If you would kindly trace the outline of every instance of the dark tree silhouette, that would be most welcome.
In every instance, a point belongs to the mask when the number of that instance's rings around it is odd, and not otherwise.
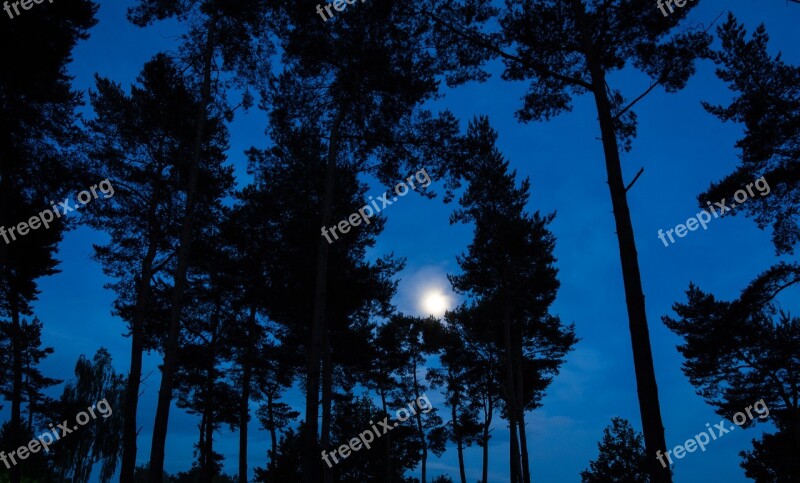
[[[435,342],[439,321],[432,317],[426,319],[399,314],[395,314],[379,329],[384,342],[390,340],[392,357],[395,361],[400,362],[394,369],[397,387],[393,393],[394,397],[387,407],[400,410],[412,402],[416,405],[416,401],[426,393],[428,386],[425,380],[420,377],[420,372],[426,366],[427,356],[437,351]],[[427,463],[429,451],[439,456],[444,452],[446,432],[437,408],[433,408],[424,414],[419,409],[409,417],[415,427],[414,436],[418,441],[421,454],[421,483],[427,483]]]
[[[669,92],[680,90],[694,71],[694,60],[706,51],[710,38],[702,31],[677,33],[679,24],[697,4],[690,4],[665,17],[654,13],[652,4],[627,0],[618,2],[591,0],[545,1],[513,0],[501,11],[488,2],[466,1],[460,2],[442,2],[426,8],[407,1],[407,8],[431,19],[437,27],[437,44],[442,58],[459,68],[453,71],[448,81],[454,84],[473,78],[483,79],[487,74],[480,71],[481,63],[491,58],[500,58],[505,64],[504,79],[530,81],[530,87],[516,116],[523,122],[548,119],[570,109],[573,96],[589,93],[594,99],[597,112],[619,248],[645,443],[651,463],[651,477],[654,483],[671,482],[671,474],[654,462],[657,450],[666,451],[637,252],[627,197],[633,183],[625,185],[620,159],[620,150],[629,150],[636,131],[636,116],[630,108],[660,84]],[[607,75],[630,64],[652,79],[651,85],[639,96],[629,101],[607,83]]]
[[[101,347],[90,360],[82,355],[76,364],[75,371],[76,379],[66,385],[60,399],[56,404],[57,412],[57,421],[75,421],[79,413],[91,414],[87,407],[95,408],[95,417],[52,447],[53,454],[53,465],[58,481],[69,481],[79,483],[88,483],[95,464],[101,463],[99,480],[105,483],[111,481],[115,474],[122,448],[120,443],[122,434],[123,414],[119,410],[124,405],[125,378],[113,371],[111,354],[105,349]]]
[[[279,399],[292,384],[301,364],[292,348],[280,343],[286,331],[281,324],[268,318],[266,314],[274,309],[282,274],[277,269],[282,266],[281,238],[275,236],[283,216],[280,205],[263,195],[270,180],[263,180],[257,175],[256,182],[238,193],[239,202],[224,223],[222,234],[231,249],[231,265],[228,270],[234,273],[234,283],[240,292],[237,302],[246,320],[229,328],[235,365],[230,376],[241,389],[239,415],[239,480],[247,479],[247,438],[250,415],[249,402],[254,399],[262,403],[258,410],[258,417],[263,429],[269,430],[271,439],[270,464],[274,461],[278,435],[299,415]]]
[[[380,409],[382,413],[389,414],[390,406],[396,401],[400,401],[400,405],[404,405],[405,395],[401,389],[400,374],[409,365],[410,352],[398,350],[398,330],[403,328],[397,324],[386,323],[376,327],[372,339],[370,355],[375,362],[368,372],[364,375],[365,385],[376,392],[380,400]],[[394,433],[387,433],[380,444],[383,450],[382,459],[385,463],[384,466],[383,481],[391,481],[397,469],[392,459],[393,444],[395,437]]]
[[[165,55],[159,54],[146,64],[129,94],[111,80],[97,77],[96,90],[89,95],[97,117],[88,123],[89,140],[87,144],[94,171],[114,181],[115,196],[101,203],[88,204],[88,224],[109,233],[111,239],[106,245],[95,245],[95,259],[101,262],[104,273],[117,281],[109,285],[117,294],[115,310],[129,325],[131,340],[131,354],[124,409],[123,449],[120,480],[131,481],[136,461],[138,428],[136,418],[142,373],[142,359],[144,350],[155,348],[165,330],[155,321],[157,310],[153,295],[155,280],[174,266],[175,249],[179,232],[182,200],[179,194],[185,182],[185,170],[180,169],[178,160],[191,156],[195,130],[191,121],[196,111],[196,103],[175,62]]]
[[[267,483],[281,481],[289,482],[298,480],[298,469],[302,467],[302,434],[304,430],[303,424],[297,430],[290,428],[283,434],[277,447],[277,450],[273,451],[273,457],[268,469],[256,468],[254,482]]]
[[[12,438],[15,432],[26,442],[33,438],[34,433],[44,421],[49,422],[53,413],[53,400],[42,392],[52,386],[63,382],[43,376],[39,368],[40,363],[55,351],[50,347],[42,347],[41,336],[42,324],[37,317],[29,322],[22,318],[18,326],[8,321],[0,321],[0,350],[5,363],[0,361],[0,394],[5,400],[12,401],[16,390],[20,391],[19,403],[27,405],[27,422],[20,413],[20,428],[15,430],[13,417],[4,427],[0,439],[0,448],[6,451],[18,448]],[[50,469],[44,455],[33,455],[29,465],[25,465],[24,479],[51,478]],[[0,468],[0,474],[6,473],[7,470],[3,464]],[[19,371],[19,387],[17,383],[17,366]],[[12,467],[9,473],[14,475]]]
[[[62,236],[64,224],[60,217],[47,228],[30,229],[25,236],[11,231],[52,205],[51,201],[72,192],[77,178],[75,157],[70,151],[76,140],[74,125],[76,108],[80,103],[80,95],[71,89],[71,79],[66,70],[76,43],[88,37],[87,30],[95,24],[96,4],[90,0],[80,0],[73,3],[62,3],[32,15],[11,19],[3,17],[0,29],[0,45],[4,46],[3,67],[0,71],[0,226],[3,230],[0,246],[0,318],[9,320],[14,329],[5,335],[15,337],[10,340],[11,392],[7,400],[12,404],[8,446],[16,448],[23,444],[22,421],[23,384],[21,359],[22,341],[16,338],[24,333],[21,317],[32,315],[30,303],[38,297],[37,279],[56,273],[55,249]],[[22,467],[16,464],[10,471],[11,483],[21,483]]]
[[[448,372],[448,386],[452,385],[457,391],[449,390],[451,405],[455,410],[455,399],[453,394],[463,387],[460,399],[462,409],[461,413],[456,413],[461,422],[453,437],[462,437],[467,444],[471,443],[474,437],[476,443],[482,447],[482,482],[488,481],[489,454],[489,444],[491,427],[495,410],[500,406],[500,374],[495,370],[503,366],[497,351],[493,350],[493,342],[481,325],[481,305],[470,307],[466,303],[445,315],[445,320],[449,324],[447,344],[439,359]],[[480,413],[481,422],[475,420],[475,412]],[[432,378],[436,381],[437,373],[433,368]],[[460,471],[463,482],[466,477],[464,471]]]
[[[27,411],[28,415],[26,427],[27,432],[32,432],[37,416],[42,416],[52,403],[52,399],[46,396],[43,391],[52,386],[59,384],[63,381],[46,377],[39,369],[39,365],[45,358],[54,353],[54,349],[50,347],[42,347],[41,336],[43,325],[37,317],[30,321],[22,320],[19,328],[22,332],[14,333],[18,328],[8,321],[0,322],[0,338],[9,342],[5,344],[0,343],[1,348],[4,344],[3,359],[9,361],[4,364],[0,362],[0,392],[6,400],[11,400],[14,390],[14,363],[12,359],[15,354],[15,350],[9,350],[8,345],[17,345],[19,350],[22,384],[23,402],[27,403]]]
[[[220,122],[222,117],[230,118],[233,112],[227,108],[223,97],[226,83],[214,75],[217,71],[215,60],[218,56],[221,61],[219,70],[226,72],[236,71],[240,75],[234,79],[239,86],[253,81],[255,74],[265,67],[261,56],[268,52],[270,46],[265,37],[266,2],[255,0],[234,3],[211,0],[196,2],[175,2],[168,0],[140,0],[128,13],[129,19],[138,26],[146,26],[156,21],[174,17],[188,23],[188,33],[183,35],[182,52],[183,62],[190,71],[189,75],[196,80],[194,86],[196,114],[190,118],[195,128],[194,140],[190,157],[186,167],[188,174],[184,190],[185,198],[173,277],[174,281],[167,338],[164,347],[164,360],[151,448],[149,475],[150,483],[161,483],[170,407],[179,346],[182,313],[193,230],[196,224],[197,202],[204,192],[213,193],[213,188],[199,183],[202,166],[210,162],[207,158],[209,121]],[[246,94],[243,104],[249,104]]]
[[[244,314],[238,310],[239,292],[234,279],[228,272],[231,266],[230,251],[215,227],[207,227],[202,236],[194,237],[191,267],[186,295],[189,302],[184,312],[185,340],[181,341],[176,379],[177,406],[185,409],[191,414],[200,414],[199,441],[196,446],[197,460],[194,465],[200,482],[210,483],[222,472],[221,456],[213,450],[214,436],[224,422],[232,427],[238,422],[239,402],[236,396],[237,388],[227,377],[226,365],[233,359],[232,328],[241,324]]]
[[[554,215],[541,216],[538,211],[531,216],[525,211],[530,183],[526,178],[518,188],[515,181],[516,173],[507,171],[509,164],[495,146],[497,135],[485,117],[470,122],[465,144],[467,156],[465,177],[469,183],[459,203],[462,207],[450,218],[452,222],[475,223],[475,234],[467,252],[457,259],[464,274],[448,276],[455,290],[472,298],[481,315],[472,320],[485,327],[482,334],[491,341],[502,365],[499,372],[505,413],[511,431],[510,458],[511,482],[530,482],[524,414],[526,410],[538,407],[546,389],[562,363],[565,355],[577,341],[573,326],[563,326],[559,318],[548,313],[559,286],[552,252],[556,241],[547,228]]]
[[[797,390],[800,385],[800,361],[796,358],[800,351],[800,319],[780,311],[776,297],[783,291],[800,282],[800,265],[780,263],[761,274],[745,288],[737,299],[731,302],[721,301],[692,284],[687,291],[687,304],[675,303],[673,309],[678,317],[663,316],[663,320],[668,328],[683,338],[684,343],[677,347],[685,359],[683,370],[698,391],[717,413],[729,419],[735,414],[763,399],[779,432],[776,436],[766,435],[741,465],[751,474],[765,474],[763,468],[786,454],[796,454],[800,447],[800,409]],[[800,465],[796,458],[789,458],[770,470],[779,478],[775,480],[762,476],[759,481],[789,481],[800,479]],[[749,425],[762,419],[753,418]]]
[[[346,459],[339,458],[339,462],[332,470],[334,481],[341,483],[360,483],[366,481],[385,481],[391,483],[405,483],[412,479],[404,477],[405,472],[417,466],[420,460],[420,445],[412,419],[392,429],[391,451],[388,462],[377,447],[382,443],[376,438],[370,449],[363,445],[359,451],[351,451]],[[386,413],[382,412],[367,395],[357,397],[351,394],[337,396],[335,405],[336,409],[333,416],[331,437],[335,447],[345,444],[388,415],[390,421],[394,416],[394,412]],[[385,468],[390,460],[391,474],[387,476]],[[388,437],[389,432],[380,438]],[[411,481],[421,481],[415,478]]]
[[[298,418],[300,413],[291,409],[289,405],[278,400],[284,388],[281,384],[274,379],[257,379],[265,383],[261,386],[263,393],[263,402],[259,407],[257,411],[257,416],[262,429],[270,432],[269,471],[275,471],[276,467],[278,444],[278,432],[284,433],[289,427],[291,422]],[[273,377],[278,376],[277,370],[269,375]]]
[[[581,483],[649,483],[646,458],[642,435],[634,430],[629,421],[619,417],[613,417],[611,425],[604,429],[602,441],[598,443],[599,455],[597,459],[590,462],[590,468],[581,472]]]
[[[467,483],[464,456],[464,449],[480,441],[482,426],[478,420],[478,414],[483,402],[476,395],[482,395],[481,387],[482,363],[481,356],[471,349],[455,321],[459,314],[451,312],[445,315],[448,326],[437,325],[438,330],[431,331],[431,344],[439,351],[439,361],[443,367],[427,369],[427,378],[433,388],[442,387],[450,410],[449,430],[447,434],[449,440],[455,443],[458,457],[460,483]]]
[[[245,198],[243,193],[239,193],[240,203],[232,209],[223,221],[220,236],[227,248],[226,272],[229,278],[228,283],[232,289],[232,309],[239,313],[240,323],[229,325],[225,332],[231,346],[233,366],[229,371],[229,377],[240,390],[238,414],[239,445],[238,478],[240,483],[247,483],[248,459],[248,426],[250,419],[250,401],[265,399],[272,410],[279,406],[278,400],[285,389],[290,386],[294,377],[294,367],[289,362],[285,349],[278,344],[280,326],[263,316],[272,298],[270,279],[275,249],[275,239],[264,232],[266,224],[275,217],[265,215],[267,207],[258,205],[257,197]],[[274,424],[270,428],[274,451],[277,444],[276,431],[283,429],[289,420],[297,416],[273,410],[270,421]]]
[[[277,80],[268,95],[267,105],[273,106],[271,132],[276,147],[266,151],[250,150],[251,170],[256,176],[255,187],[245,190],[243,197],[261,220],[261,229],[251,234],[261,246],[270,246],[274,250],[258,254],[256,258],[269,267],[270,288],[266,308],[269,318],[285,326],[281,336],[283,346],[308,351],[308,321],[313,318],[315,285],[317,266],[306,254],[316,252],[320,241],[327,244],[318,224],[323,208],[324,184],[319,181],[327,178],[327,149],[320,141],[319,130],[308,113],[296,107],[293,100],[309,94],[288,75]],[[374,243],[374,237],[382,230],[383,218],[373,217],[368,224],[363,224],[335,241],[326,260],[330,268],[328,297],[332,301],[326,305],[327,323],[323,332],[321,363],[322,414],[320,439],[323,447],[328,445],[335,366],[368,366],[370,361],[358,355],[366,352],[370,332],[369,317],[375,314],[388,314],[388,303],[397,285],[389,279],[401,267],[401,263],[386,256],[371,264],[364,261],[366,249]],[[342,164],[334,170],[335,183],[339,187],[336,202],[331,208],[332,219],[344,219],[364,205],[366,186],[359,182],[353,168]],[[303,353],[297,352],[294,360],[303,361]],[[353,350],[361,345],[365,351]]]
[[[723,121],[731,121],[743,124],[745,136],[735,144],[742,152],[737,168],[698,197],[701,206],[705,208],[707,203],[733,198],[733,193],[763,176],[769,187],[769,196],[751,197],[744,203],[737,203],[737,209],[727,213],[734,215],[741,211],[754,218],[760,229],[772,225],[772,240],[778,254],[793,253],[793,248],[800,240],[800,68],[785,63],[780,54],[773,57],[767,51],[769,37],[763,24],[758,27],[748,41],[746,29],[729,13],[727,21],[717,29],[722,45],[720,50],[712,52],[711,57],[717,66],[717,76],[729,85],[735,96],[728,107],[703,104],[706,109]]]
[[[455,133],[456,123],[448,113],[436,118],[419,108],[421,104],[436,94],[438,86],[434,76],[441,71],[435,56],[428,50],[430,25],[391,2],[359,4],[358,15],[341,15],[333,22],[323,23],[309,13],[308,3],[283,2],[280,35],[285,54],[281,60],[287,71],[275,82],[298,85],[289,99],[269,99],[272,105],[290,104],[284,114],[291,119],[301,119],[300,124],[313,123],[316,127],[312,132],[321,134],[327,142],[324,148],[326,168],[319,225],[329,227],[338,219],[333,216],[333,207],[340,194],[335,175],[337,166],[345,166],[355,172],[365,168],[365,161],[371,156],[377,158],[374,174],[388,186],[424,163],[432,177],[443,180],[447,171],[449,140]],[[315,289],[309,339],[306,343],[306,434],[303,469],[305,483],[316,483],[317,451],[319,432],[318,420],[320,399],[326,404],[327,397],[320,398],[327,308],[329,279],[328,243],[317,235]],[[325,482],[331,481],[326,472]]]

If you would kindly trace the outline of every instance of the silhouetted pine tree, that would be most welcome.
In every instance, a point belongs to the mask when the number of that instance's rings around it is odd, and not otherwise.
[[[734,215],[741,211],[754,218],[760,229],[772,224],[772,237],[777,253],[793,253],[793,248],[800,240],[800,124],[800,67],[785,64],[780,54],[774,57],[767,52],[769,37],[762,23],[747,41],[745,29],[730,12],[726,23],[716,29],[723,45],[721,49],[713,52],[711,57],[717,66],[717,76],[728,84],[735,95],[729,106],[713,106],[708,103],[703,104],[708,111],[724,121],[733,121],[744,125],[746,135],[735,145],[741,149],[740,163],[736,169],[699,196],[700,207],[706,208],[706,203],[733,198],[734,192],[764,176],[769,188],[769,196],[750,196],[745,203],[737,203],[737,208],[727,213]]]
[[[418,465],[420,447],[412,419],[393,428],[390,433],[382,435],[380,439],[386,438],[392,433],[392,449],[388,462],[375,446],[380,445],[380,440],[376,438],[369,449],[362,445],[360,451],[352,451],[345,460],[338,456],[339,462],[332,468],[332,476],[337,483],[358,483],[366,481],[383,481],[393,483],[404,483],[418,479],[404,477],[404,472],[413,469]],[[368,395],[357,396],[351,393],[336,396],[331,432],[334,449],[369,429],[387,416],[389,425],[394,417],[394,412],[384,413],[374,403]],[[391,473],[386,477],[386,466],[391,467]],[[333,464],[334,460],[330,455],[327,459]]]
[[[671,482],[671,474],[655,462],[657,450],[666,451],[637,253],[627,196],[632,183],[625,186],[620,159],[620,150],[629,150],[636,131],[636,117],[631,107],[660,84],[670,93],[683,88],[694,70],[694,60],[706,51],[710,38],[704,31],[678,33],[677,28],[697,4],[690,4],[666,16],[661,15],[651,3],[630,1],[612,2],[593,0],[512,0],[501,11],[491,3],[466,0],[425,7],[408,1],[407,8],[432,19],[438,30],[436,37],[441,57],[460,68],[453,70],[450,81],[456,83],[472,78],[485,78],[486,74],[480,71],[481,64],[488,59],[500,58],[506,66],[503,75],[505,79],[530,81],[530,87],[516,116],[524,122],[547,119],[570,109],[573,96],[590,93],[595,101],[618,241],[645,442],[651,464],[650,473],[654,483]],[[610,73],[623,69],[630,64],[651,78],[651,85],[633,100],[629,100],[606,82]]]
[[[590,462],[590,468],[581,472],[581,483],[648,483],[646,455],[643,444],[642,435],[634,430],[629,421],[619,417],[614,417],[610,426],[604,428],[602,441],[598,443],[599,455],[597,459]]]
[[[262,427],[271,433],[270,465],[274,461],[278,435],[299,415],[279,400],[286,389],[291,386],[302,362],[292,357],[292,349],[281,344],[285,328],[266,316],[275,301],[274,286],[281,279],[276,264],[280,255],[280,239],[275,235],[282,215],[271,201],[259,196],[259,189],[249,185],[238,194],[239,201],[224,222],[221,234],[230,250],[231,265],[228,269],[233,275],[235,284],[240,292],[236,302],[243,313],[244,321],[229,328],[234,360],[231,376],[240,390],[239,421],[239,477],[247,474],[248,423],[250,418],[249,403],[251,399],[262,402],[257,414]]]
[[[800,463],[795,456],[800,450],[800,406],[796,395],[800,380],[800,364],[797,359],[800,349],[800,319],[780,310],[776,298],[783,291],[800,282],[800,264],[780,263],[760,275],[744,289],[738,298],[730,302],[722,301],[691,283],[687,292],[687,303],[673,305],[677,318],[663,316],[663,322],[685,342],[677,348],[686,359],[682,367],[691,382],[718,414],[731,420],[735,414],[763,399],[778,430],[776,435],[766,434],[760,442],[754,441],[754,452],[741,453],[744,459],[741,465],[749,476],[760,482],[777,481],[797,481],[800,477]],[[761,418],[755,417],[744,426],[758,422]]]
[[[214,435],[224,423],[234,427],[238,421],[239,411],[238,389],[228,377],[227,367],[233,359],[232,328],[242,324],[246,315],[240,309],[240,292],[231,273],[231,252],[220,232],[219,227],[208,226],[194,237],[186,295],[188,302],[183,314],[184,337],[180,344],[178,366],[176,377],[177,406],[185,409],[191,414],[201,414],[195,464],[196,475],[201,483],[211,483],[222,471],[222,456],[214,451]]]
[[[426,319],[399,314],[395,314],[380,329],[385,342],[387,334],[391,334],[390,338],[393,342],[391,352],[398,353],[392,358],[403,363],[395,368],[398,387],[394,392],[395,398],[389,403],[389,408],[399,410],[404,407],[409,413],[409,423],[413,424],[415,436],[420,448],[421,482],[427,483],[427,463],[429,451],[440,457],[445,448],[447,433],[437,408],[433,408],[424,414],[417,408],[416,400],[425,394],[428,388],[423,371],[428,356],[436,351],[436,346],[432,340],[437,332],[439,321],[432,317]],[[412,413],[407,407],[410,402],[414,403],[416,414]]]
[[[440,356],[441,363],[449,370],[455,372],[457,368],[449,366],[457,366],[459,371],[463,371],[456,379],[456,383],[464,384],[465,389],[464,412],[460,430],[468,442],[474,440],[482,449],[482,482],[488,481],[489,452],[490,432],[494,413],[501,405],[500,385],[502,379],[496,369],[503,367],[500,355],[494,348],[494,342],[489,332],[491,328],[480,322],[488,317],[482,315],[483,306],[479,303],[471,307],[466,302],[452,311],[448,311],[445,317],[448,326],[447,330],[459,339],[446,349],[444,355]],[[472,426],[478,422],[474,420],[473,410],[481,415],[481,420],[476,429]]]
[[[469,183],[460,202],[461,207],[451,218],[452,222],[475,223],[475,234],[467,253],[457,258],[463,274],[448,277],[456,290],[471,297],[482,315],[473,321],[488,326],[483,335],[492,341],[502,363],[500,377],[505,413],[511,431],[510,460],[511,482],[530,481],[524,418],[525,411],[538,407],[546,389],[562,363],[565,355],[577,341],[573,326],[564,326],[559,319],[548,312],[559,286],[552,253],[555,241],[547,226],[555,215],[541,216],[538,211],[531,216],[525,211],[530,183],[526,178],[518,188],[515,182],[516,173],[508,171],[508,163],[495,146],[497,136],[485,117],[470,122],[466,140],[467,166],[465,176]]]
[[[455,442],[458,457],[460,482],[467,483],[464,459],[464,449],[479,441],[482,427],[478,420],[478,415],[481,405],[481,400],[472,397],[480,393],[482,369],[481,356],[472,350],[454,321],[458,314],[450,312],[445,315],[446,326],[438,325],[439,330],[430,331],[431,342],[438,351],[441,368],[428,368],[427,378],[433,388],[442,387],[450,410],[450,421],[447,435],[450,441]]]
[[[155,280],[174,268],[184,198],[180,195],[187,182],[187,170],[183,163],[191,158],[196,130],[194,119],[198,104],[190,84],[181,75],[177,63],[161,53],[146,63],[129,95],[110,79],[97,77],[96,91],[90,94],[96,118],[88,123],[88,150],[94,172],[110,179],[116,194],[103,202],[87,205],[88,221],[93,227],[110,233],[110,242],[95,248],[95,258],[101,262],[104,273],[117,280],[109,286],[116,292],[115,311],[129,324],[131,339],[130,368],[127,381],[121,473],[121,482],[132,481],[136,457],[137,411],[142,371],[142,357],[144,350],[156,348],[165,330],[159,319],[157,304],[153,301]],[[214,133],[218,128],[218,121],[210,121],[206,133]],[[220,134],[207,134],[209,140]]]
[[[43,394],[44,390],[63,381],[49,378],[43,375],[39,369],[40,363],[55,351],[50,347],[42,347],[41,334],[43,325],[38,318],[28,321],[23,318],[18,326],[8,321],[0,321],[0,342],[0,349],[3,353],[2,358],[5,362],[0,362],[0,394],[5,399],[13,402],[15,387],[15,360],[19,365],[19,376],[20,404],[26,404],[27,422],[20,413],[19,435],[25,443],[33,438],[34,433],[44,421],[49,422],[53,413],[53,400]],[[46,459],[43,455],[31,455],[30,464],[26,464],[24,477],[34,479],[51,477]],[[15,431],[13,418],[4,425],[0,439],[0,448],[13,450],[17,448],[11,438]],[[3,465],[0,468],[0,474],[14,474]]]
[[[3,47],[3,67],[0,71],[0,226],[4,230],[0,244],[0,318],[9,320],[15,329],[5,335],[20,336],[24,333],[21,317],[32,315],[30,303],[38,296],[36,279],[56,273],[54,253],[64,228],[62,219],[55,220],[48,229],[41,226],[23,236],[17,231],[14,236],[5,231],[22,223],[51,206],[51,202],[74,192],[78,176],[75,159],[70,150],[76,141],[74,125],[76,108],[80,103],[80,95],[71,89],[67,66],[76,43],[88,37],[87,30],[95,24],[96,3],[89,0],[79,0],[75,2],[50,5],[38,12],[9,19],[4,15],[0,22],[0,43]],[[11,392],[8,397],[11,407],[8,446],[13,450],[27,442],[22,436],[22,419],[23,385],[21,360],[22,342],[13,338],[10,342]],[[22,465],[14,465],[10,471],[11,483],[20,483],[22,479]]]
[[[728,417],[763,398],[770,409],[770,415],[778,430],[777,434],[764,434],[760,440],[753,440],[753,451],[740,453],[747,476],[759,482],[792,481],[800,479],[800,465],[794,456],[800,451],[800,411],[796,395],[798,367],[795,356],[800,348],[800,320],[780,310],[775,299],[779,293],[800,283],[800,266],[781,262],[769,268],[746,287],[739,298],[731,302],[721,301],[692,284],[687,292],[688,303],[673,305],[679,319],[663,318],[669,328],[683,337],[686,343],[678,348],[687,359],[684,370],[706,399],[722,415]],[[733,198],[734,192],[754,183],[760,196],[751,196],[727,214],[742,212],[754,218],[760,229],[772,225],[772,239],[777,254],[792,253],[800,238],[797,214],[800,207],[800,150],[797,143],[800,138],[800,68],[785,63],[780,54],[773,57],[767,51],[769,38],[763,25],[759,26],[748,41],[745,27],[730,13],[726,22],[717,29],[722,46],[710,55],[717,66],[717,75],[735,94],[728,107],[703,104],[707,110],[722,120],[743,123],[745,136],[735,144],[741,150],[740,163],[735,170],[697,197],[700,205]]]
[[[338,220],[333,214],[334,200],[340,197],[334,174],[338,166],[345,166],[353,172],[366,168],[365,161],[371,157],[378,158],[374,174],[388,186],[408,175],[412,169],[425,166],[433,179],[444,179],[450,159],[446,154],[456,129],[455,120],[447,113],[437,117],[419,108],[421,104],[436,94],[438,87],[435,77],[441,71],[436,58],[428,49],[430,28],[425,19],[409,14],[396,3],[362,3],[356,11],[339,14],[332,21],[324,22],[317,16],[309,14],[315,9],[310,2],[282,2],[279,34],[285,54],[281,60],[287,72],[274,82],[298,86],[281,92],[292,91],[292,97],[285,100],[269,99],[268,104],[279,106],[288,105],[287,118],[315,123],[314,133],[326,139],[324,148],[326,165],[319,225],[328,227]],[[306,372],[306,434],[303,471],[305,483],[316,483],[319,401],[325,405],[326,397],[320,398],[322,358],[326,325],[326,305],[329,280],[328,245],[319,235],[316,262],[314,311],[311,319]],[[302,113],[292,111],[303,105]]]
[[[206,144],[209,117],[231,119],[232,113],[224,101],[225,88],[232,83],[242,87],[253,81],[257,73],[267,68],[267,60],[264,56],[270,48],[265,35],[267,2],[252,0],[237,2],[206,0],[198,2],[174,2],[170,0],[140,0],[128,12],[129,20],[140,26],[146,26],[156,21],[174,17],[189,24],[181,46],[181,56],[190,76],[195,80],[196,114],[191,117],[195,127],[194,143],[186,169],[188,174],[184,190],[185,200],[173,277],[174,281],[168,335],[164,349],[164,360],[151,448],[149,478],[152,483],[161,483],[170,406],[174,382],[180,333],[192,233],[196,226],[196,217],[199,212],[197,201],[204,191],[212,194],[215,188],[199,183],[202,166],[210,162]],[[239,75],[232,79],[216,75],[218,65],[221,72],[235,71]],[[244,105],[249,104],[249,95],[245,94]]]
[[[268,318],[284,325],[280,342],[284,347],[297,349],[293,360],[305,364],[304,351],[308,352],[308,321],[313,318],[315,283],[318,264],[306,254],[316,252],[320,242],[328,245],[318,226],[322,211],[327,170],[327,150],[321,141],[318,128],[307,110],[314,104],[296,104],[297,99],[309,95],[290,76],[284,76],[273,85],[268,104],[276,107],[271,112],[271,134],[276,146],[266,151],[250,150],[251,170],[256,178],[255,185],[242,193],[245,201],[265,210],[252,209],[261,217],[263,228],[251,234],[260,246],[269,246],[273,249],[257,255],[259,263],[269,265],[270,300],[266,301]],[[320,368],[323,409],[321,427],[323,446],[328,444],[332,398],[336,365],[342,368],[345,376],[362,372],[371,362],[362,355],[367,352],[370,329],[369,317],[388,312],[388,303],[397,285],[389,280],[402,265],[386,256],[373,263],[364,262],[365,252],[384,225],[381,217],[373,217],[368,224],[363,223],[332,241],[326,267],[330,265],[328,297],[332,301],[326,305],[327,324],[321,339]],[[337,198],[330,208],[332,220],[344,219],[364,205],[366,186],[359,182],[351,166],[337,166],[333,174],[338,189]],[[317,469],[322,460],[314,459]]]

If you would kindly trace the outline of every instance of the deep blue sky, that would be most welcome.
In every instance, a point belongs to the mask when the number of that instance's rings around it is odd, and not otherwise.
[[[496,74],[489,82],[448,90],[434,108],[449,108],[465,123],[475,115],[486,114],[499,132],[499,146],[520,176],[530,177],[533,191],[528,209],[558,213],[551,227],[555,235],[561,289],[552,310],[567,323],[574,321],[580,340],[548,392],[541,409],[527,415],[532,475],[538,482],[573,482],[596,454],[596,443],[613,416],[623,416],[641,429],[617,244],[593,100],[587,97],[577,99],[573,111],[546,123],[519,124],[513,116],[526,85],[502,82]],[[684,291],[691,281],[725,299],[733,298],[751,279],[777,261],[768,235],[742,216],[713,220],[706,231],[693,232],[666,249],[656,236],[658,228],[669,229],[698,212],[695,196],[738,164],[733,142],[741,136],[741,126],[721,123],[702,109],[700,100],[723,104],[731,97],[723,83],[714,76],[712,64],[704,62],[685,90],[673,95],[656,90],[638,105],[639,127],[633,150],[622,157],[627,181],[644,165],[645,172],[628,195],[638,247],[668,448],[680,444],[721,419],[699,398],[680,369],[682,359],[675,347],[679,342],[659,321],[675,301],[684,301]],[[100,345],[110,349],[119,372],[127,373],[130,344],[123,323],[109,314],[113,298],[98,264],[90,259],[92,243],[102,242],[103,235],[84,228],[67,234],[60,250],[62,272],[41,282],[43,297],[34,307],[45,326],[43,342],[57,350],[41,367],[47,376],[69,379],[79,354],[92,355]],[[447,223],[453,206],[408,195],[385,211],[388,222],[371,256],[392,252],[409,260],[395,301],[401,311],[416,312],[419,287],[431,284],[446,287],[445,274],[458,271],[454,256],[464,251],[471,238],[471,228]],[[76,88],[89,89],[95,71],[128,86],[152,54],[177,47],[176,24],[167,22],[143,30],[129,24],[123,15],[131,0],[104,2],[90,39],[77,48],[70,71],[76,76]],[[773,52],[782,51],[787,62],[800,65],[796,28],[800,21],[800,5],[778,0],[704,0],[692,13],[688,23],[707,23],[728,8],[752,31],[761,21],[767,25]],[[690,453],[675,466],[675,482],[746,481],[737,456],[765,426],[746,431],[739,429],[708,445],[706,453]],[[196,419],[173,407],[170,419],[166,470],[174,472],[188,469],[192,462],[192,444],[197,441]],[[266,145],[264,113],[253,111],[238,117],[232,126],[230,158],[241,182],[246,182],[244,149]],[[144,392],[140,405],[139,465],[147,461],[159,379],[157,354],[146,357]],[[507,482],[507,430],[497,417],[491,448],[490,482]],[[612,76],[609,82],[632,98],[649,85],[646,77],[628,71]],[[251,422],[250,465],[265,465],[268,437]],[[227,473],[236,473],[236,435],[224,430],[216,449],[224,454]],[[458,475],[454,449],[429,463],[430,474]],[[479,448],[467,450],[470,482],[480,477]],[[798,310],[797,290],[783,298],[784,308]],[[297,390],[291,392],[288,401],[300,410],[302,403]],[[441,395],[428,393],[434,406],[444,409]],[[76,192],[100,180],[87,180]],[[375,186],[370,195],[381,194],[383,189]],[[653,15],[660,15],[653,2]]]

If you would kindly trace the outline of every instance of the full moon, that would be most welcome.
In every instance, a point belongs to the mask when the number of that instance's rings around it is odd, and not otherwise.
[[[448,298],[440,291],[431,291],[423,294],[422,305],[425,312],[438,317],[443,315],[448,308],[449,304]]]

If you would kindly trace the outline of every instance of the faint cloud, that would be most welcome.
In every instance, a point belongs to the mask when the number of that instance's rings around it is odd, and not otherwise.
[[[443,264],[422,267],[417,269],[409,274],[403,274],[399,284],[396,301],[399,310],[403,313],[425,317],[432,314],[439,317],[444,313],[442,309],[453,309],[459,302],[459,298],[452,290]]]

